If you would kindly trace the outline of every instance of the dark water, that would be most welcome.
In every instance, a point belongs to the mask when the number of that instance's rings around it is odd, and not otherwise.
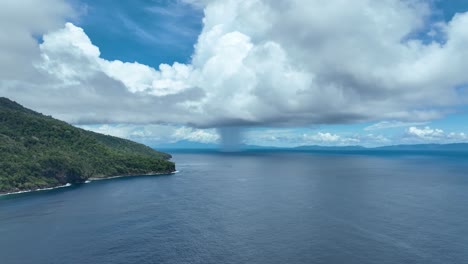
[[[468,162],[466,157],[447,156],[363,155],[322,155],[303,153],[252,153],[243,155],[203,154],[174,154],[180,173],[170,176],[124,178],[97,182],[50,191],[0,197],[0,263],[269,263],[444,263],[468,263]]]

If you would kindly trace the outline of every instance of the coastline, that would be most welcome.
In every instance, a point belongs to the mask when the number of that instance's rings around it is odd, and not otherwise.
[[[112,179],[128,177],[148,176],[165,175],[167,175],[174,174],[178,172],[176,169],[175,171],[167,172],[154,172],[143,174],[132,174],[120,175],[105,177],[92,177],[87,180],[89,181],[96,181]]]
[[[77,184],[84,184],[89,183],[93,181],[97,181],[113,179],[127,177],[149,176],[164,175],[174,174],[178,172],[177,170],[170,172],[149,173],[145,174],[120,175],[105,177],[100,177],[98,178],[94,177],[88,178],[85,182]],[[72,186],[74,184],[69,183],[65,183],[67,184],[51,187],[37,189],[33,189],[17,191],[12,192],[0,193],[0,197],[5,196],[34,192],[37,192],[50,190],[68,187]]]
[[[4,193],[0,193],[0,197],[2,196],[6,196],[10,195],[26,193],[32,192],[36,192],[50,190],[62,188],[69,187],[73,185],[69,183],[64,184],[66,185],[61,185],[53,187],[42,188],[31,190],[26,190],[11,192]]]

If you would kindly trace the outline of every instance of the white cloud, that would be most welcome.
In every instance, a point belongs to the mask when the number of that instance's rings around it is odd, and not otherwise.
[[[314,145],[337,146],[349,146],[358,145],[368,147],[372,147],[379,146],[388,145],[392,144],[392,140],[383,135],[379,134],[337,134],[319,132],[315,134],[303,134],[303,143],[300,145]]]
[[[10,0],[2,0],[0,4],[0,65],[1,69],[0,74],[0,80],[13,80],[17,79],[33,81],[36,76],[31,61],[39,59],[40,52],[37,44],[36,37],[58,29],[63,26],[66,19],[74,16],[74,12],[68,4],[61,0],[45,0],[41,1],[35,0],[24,0],[20,1]]]
[[[433,128],[427,126],[425,127],[411,127],[407,129],[406,134],[403,140],[419,143],[445,143],[464,142],[468,141],[468,135],[463,132],[450,132],[448,133],[441,129]]]
[[[121,124],[116,125],[106,124],[101,125],[84,125],[78,126],[84,129],[104,134],[133,140],[153,146],[161,144],[174,143],[181,141],[188,141],[202,143],[219,143],[219,134],[213,129],[196,129],[188,127],[181,127],[169,125],[143,125]]]
[[[461,132],[446,132],[441,129],[433,128],[427,127],[411,127],[406,129],[403,134],[390,136],[391,137],[380,134],[364,134],[334,133],[322,131],[304,131],[304,129],[251,129],[246,132],[242,143],[253,145],[283,147],[292,147],[309,145],[332,146],[351,146],[358,145],[368,147],[374,147],[401,144],[415,144],[436,143],[443,144],[447,143],[468,142],[468,134]],[[167,125],[161,125],[106,124],[102,125],[83,125],[79,127],[100,133],[126,138],[152,146],[183,141],[214,144],[220,144],[220,134],[214,129],[195,129],[190,127]]]
[[[176,132],[177,127],[164,125],[143,125],[121,124],[116,125],[112,124],[103,124],[101,125],[84,125],[78,126],[81,128],[103,134],[110,135],[122,138],[126,138],[132,140],[150,145],[156,145],[162,143],[171,143],[176,141],[173,137],[175,130]]]
[[[185,89],[190,87],[182,81],[190,78],[191,66],[177,63],[172,66],[165,64],[161,64],[158,70],[136,62],[132,63],[124,62],[116,60],[110,61],[100,58],[100,52],[98,47],[94,46],[89,38],[81,28],[77,27],[71,23],[66,23],[65,28],[55,31],[44,36],[44,41],[40,46],[41,54],[43,59],[41,63],[37,64],[40,69],[44,70],[65,84],[80,84],[85,80],[91,78],[99,73],[103,73],[115,80],[123,83],[130,93],[136,93],[141,92],[156,96],[163,96],[171,94],[175,94]]]
[[[343,139],[338,135],[335,134],[318,132],[317,134],[311,134],[313,135],[305,134],[303,136],[305,142],[310,142],[314,143],[319,142],[328,144],[331,143],[335,143]]]
[[[367,131],[386,129],[393,128],[405,127],[416,126],[424,125],[428,122],[412,122],[392,121],[382,121],[377,123],[376,123],[365,128],[363,129]]]
[[[370,0],[313,2],[304,0],[279,1],[259,0],[187,1],[204,6],[204,27],[198,39],[190,64],[159,65],[158,69],[135,62],[109,61],[100,57],[99,48],[94,45],[84,31],[70,23],[60,30],[53,31],[55,25],[64,17],[63,12],[68,12],[62,1],[48,0],[59,11],[43,12],[52,18],[37,30],[32,24],[23,28],[22,37],[10,36],[18,43],[29,42],[21,49],[3,44],[1,54],[13,54],[9,61],[0,61],[0,67],[10,70],[8,62],[27,53],[31,67],[26,67],[30,73],[24,74],[24,67],[15,67],[0,80],[0,92],[28,106],[74,123],[167,123],[203,127],[269,125],[290,125],[348,123],[378,120],[393,120],[392,127],[407,122],[415,124],[443,116],[448,108],[467,102],[457,92],[455,87],[468,82],[468,51],[465,46],[468,41],[468,13],[458,14],[448,23],[438,22],[431,26],[431,35],[440,34],[447,40],[443,44],[435,42],[428,43],[407,37],[423,29],[430,11],[429,6],[421,1],[391,0],[378,2]],[[21,13],[24,17],[17,23],[14,16],[1,22],[6,28],[13,23],[22,24],[27,18],[19,4],[9,3],[11,14]],[[336,134],[312,135],[312,140],[339,142]],[[43,33],[51,29],[40,46],[33,41],[32,34]],[[39,1],[27,0],[37,5]]]
[[[410,135],[425,139],[436,139],[446,135],[445,134],[444,131],[440,129],[432,129],[429,127],[420,128],[414,127],[410,127],[407,132]]]
[[[178,141],[183,140],[185,140],[194,142],[207,143],[219,143],[219,139],[220,139],[219,135],[212,129],[203,130],[201,129],[195,129],[187,127],[182,127],[178,129],[177,129],[173,135],[172,137]]]
[[[333,146],[343,146],[360,145],[370,147],[387,145],[392,144],[392,140],[382,135],[376,134],[355,134],[335,133],[319,131],[318,132],[297,130],[295,129],[276,129],[260,130],[254,129],[246,132],[245,142],[246,144],[266,146],[287,147],[292,147],[308,145]]]

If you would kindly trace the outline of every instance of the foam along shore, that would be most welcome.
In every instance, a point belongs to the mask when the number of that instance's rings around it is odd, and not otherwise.
[[[14,192],[12,192],[0,194],[0,196],[4,196],[18,194],[33,192],[44,191],[56,189],[68,187],[69,187],[73,184],[68,183],[67,184],[59,186],[53,187],[44,188],[38,189],[29,190],[25,190]]]
[[[85,184],[94,181],[106,180],[111,179],[127,177],[147,176],[158,175],[166,175],[178,173],[177,169],[176,171],[165,173],[151,173],[145,174],[125,175],[121,175],[108,177],[98,178],[90,178],[84,182]],[[18,194],[33,192],[44,191],[68,187],[72,186],[72,184],[68,183],[60,186],[45,188],[30,190],[26,190],[14,192],[12,192],[0,194],[0,197],[3,196]]]

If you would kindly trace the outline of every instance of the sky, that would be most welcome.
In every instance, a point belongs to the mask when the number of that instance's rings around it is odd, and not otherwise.
[[[0,94],[30,108],[89,130],[131,139],[155,147],[163,145],[196,143],[211,144],[232,141],[254,145],[290,147],[304,145],[344,146],[349,145],[375,146],[405,144],[468,142],[468,0],[358,0],[354,1],[336,0],[323,1],[297,0],[142,0],[126,1],[94,0],[0,0]]]

